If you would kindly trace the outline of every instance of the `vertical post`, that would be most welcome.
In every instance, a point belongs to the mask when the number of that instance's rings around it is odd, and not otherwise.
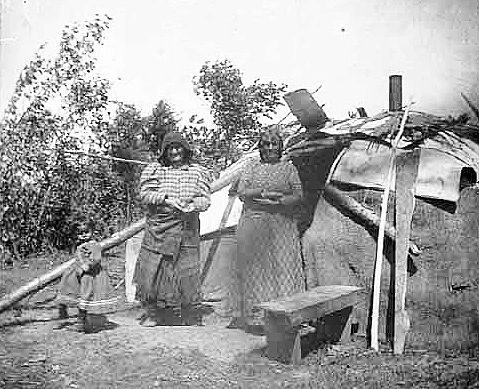
[[[389,162],[388,174],[385,183],[385,187],[381,207],[380,223],[378,233],[378,242],[376,254],[376,259],[374,269],[372,294],[370,337],[371,348],[377,351],[379,350],[378,330],[379,316],[379,309],[382,263],[387,210],[389,194],[391,187],[396,164],[397,147],[404,131],[405,125],[412,102],[412,97],[404,112],[399,130],[392,142],[391,154]]]
[[[133,278],[137,260],[139,255],[144,234],[144,231],[142,231],[127,240],[125,250],[125,286],[126,302],[132,303],[136,301],[136,286],[133,282]]]
[[[402,107],[402,75],[391,75],[389,78],[389,111],[400,111]]]
[[[395,276],[394,299],[394,327],[393,350],[395,354],[403,354],[405,343],[407,333],[410,327],[410,321],[409,316],[405,308],[405,303],[407,287],[407,262],[409,242],[411,230],[411,225],[415,202],[415,187],[420,158],[420,149],[417,148],[412,151],[399,155],[397,159],[396,170],[396,202],[395,206],[396,218],[396,236],[394,272]]]

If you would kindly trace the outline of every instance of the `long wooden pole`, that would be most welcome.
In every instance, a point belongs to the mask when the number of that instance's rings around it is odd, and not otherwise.
[[[410,237],[412,217],[415,205],[415,186],[420,158],[420,149],[417,148],[412,151],[401,155],[397,157],[396,170],[396,203],[395,207],[396,221],[396,236],[394,273],[394,333],[393,350],[395,354],[402,354],[404,351],[406,335],[410,327],[410,319],[405,307],[405,303],[407,287],[407,248]]]
[[[254,160],[259,160],[259,153],[257,149],[244,155],[237,161],[230,166],[221,174],[219,178],[214,181],[211,186],[211,191],[215,192],[229,185],[237,179],[243,170],[244,166],[250,162]]]
[[[9,308],[22,299],[42,289],[57,279],[77,260],[73,258],[65,263],[53,269],[49,272],[29,282],[25,285],[5,296],[0,301],[0,313]],[[215,192],[230,184],[238,178],[245,164],[256,157],[257,151],[244,156],[225,171],[226,172],[211,184],[211,191]],[[107,250],[122,243],[135,235],[145,227],[146,223],[146,219],[141,220],[116,233],[110,237],[100,242],[102,250]],[[124,162],[143,164],[147,164],[141,161],[125,160],[119,159]],[[92,155],[88,155],[92,157],[104,157],[110,160],[115,157]],[[119,160],[118,158],[113,160]]]
[[[475,115],[478,120],[479,120],[479,108],[474,105],[466,96],[465,94],[461,93],[461,95],[468,105]]]
[[[97,154],[93,154],[78,150],[73,150],[68,149],[64,150],[64,152],[70,154],[77,154],[86,156],[92,158],[104,159],[104,160],[120,162],[127,163],[135,164],[147,166],[150,163],[148,162],[136,160],[124,159],[122,158],[105,155]]]
[[[11,293],[3,297],[0,301],[0,312],[2,312],[27,296],[43,288],[52,282],[61,277],[64,271],[68,269],[76,261],[76,257],[53,269],[49,272],[33,280]],[[102,251],[109,249],[120,244],[135,235],[143,229],[145,225],[145,219],[142,219],[108,238],[99,242],[101,247]]]
[[[389,195],[392,183],[393,175],[395,167],[397,150],[397,146],[402,136],[412,102],[410,101],[404,113],[399,130],[395,138],[393,139],[389,164],[388,175],[387,175],[381,208],[381,213],[379,230],[378,235],[378,242],[374,269],[373,284],[373,292],[371,316],[370,338],[371,348],[377,351],[379,350],[379,343],[378,339],[379,331],[379,315],[380,289],[382,266],[383,253],[384,249],[384,239]]]
[[[363,206],[353,198],[342,192],[333,186],[331,185],[326,185],[324,192],[325,199],[333,205],[346,212],[351,216],[359,220],[361,225],[370,229],[378,230],[380,225],[380,217],[373,211]],[[396,228],[387,221],[384,228],[385,235],[394,242],[396,238]],[[417,245],[410,240],[408,248],[410,254],[415,256],[421,252]]]
[[[259,152],[255,150],[245,154],[241,158],[226,169],[211,185],[211,191],[215,192],[227,186],[237,179],[246,163],[255,159],[259,159]],[[149,162],[119,158],[106,155],[97,154],[93,154],[77,150],[65,150],[66,153],[84,155],[93,158],[97,158],[106,160],[119,162],[136,164],[145,166],[149,164]]]
[[[222,234],[218,234],[213,240],[209,249],[202,272],[200,278],[200,282],[202,285],[207,276],[217,250],[221,241]],[[234,195],[228,195],[228,202],[223,213],[218,229],[220,231],[224,229],[226,225],[232,210],[236,196]]]

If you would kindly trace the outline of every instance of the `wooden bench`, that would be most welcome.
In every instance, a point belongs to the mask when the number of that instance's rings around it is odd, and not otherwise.
[[[320,286],[305,292],[259,304],[255,307],[264,310],[266,325],[266,333],[268,345],[267,352],[269,358],[285,363],[300,364],[302,353],[301,340],[301,328],[304,323],[312,323],[316,329],[315,338],[320,341],[324,340],[346,342],[350,340],[351,331],[352,311],[354,307],[360,300],[360,292],[364,289],[356,286],[338,285]]]

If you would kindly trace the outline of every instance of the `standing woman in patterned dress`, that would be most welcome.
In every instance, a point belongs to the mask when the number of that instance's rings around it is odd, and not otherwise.
[[[254,331],[264,324],[259,312],[253,314],[253,306],[257,303],[303,291],[305,287],[302,264],[299,231],[295,217],[296,206],[300,204],[303,196],[301,183],[297,170],[291,162],[281,160],[283,145],[278,126],[270,126],[259,137],[260,160],[247,166],[240,179],[238,187],[238,195],[244,203],[243,211],[237,229],[237,257],[234,269],[235,277],[233,299],[234,319],[230,326],[239,326]]]
[[[181,317],[182,309],[199,307],[202,299],[200,280],[199,257],[199,212],[206,210],[210,204],[210,188],[211,176],[205,168],[191,162],[192,151],[187,141],[179,133],[173,132],[165,135],[158,163],[149,164],[142,173],[140,181],[140,199],[146,206],[146,228],[134,274],[134,281],[137,285],[136,298],[141,301],[145,311],[140,321],[143,325],[149,326],[156,325],[169,320],[171,324],[185,324]]]

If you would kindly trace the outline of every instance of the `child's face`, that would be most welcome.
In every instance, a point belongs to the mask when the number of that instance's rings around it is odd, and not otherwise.
[[[86,242],[92,239],[93,235],[90,227],[87,222],[80,222],[77,227],[77,238],[80,244],[81,243]]]

